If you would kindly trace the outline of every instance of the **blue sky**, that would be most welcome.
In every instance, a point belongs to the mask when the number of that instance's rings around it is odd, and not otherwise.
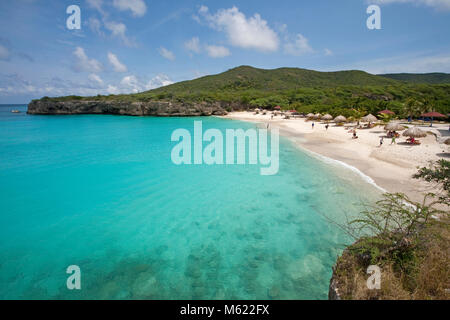
[[[112,94],[138,92],[179,81],[196,78],[203,75],[219,73],[240,65],[250,65],[261,68],[296,67],[325,71],[359,69],[374,73],[418,72],[450,72],[450,0],[278,0],[215,1],[211,0],[81,0],[18,0],[0,2],[0,103],[27,103],[32,99],[44,96]],[[376,3],[381,9],[381,30],[369,30],[366,25],[367,7]],[[81,30],[69,30],[65,24],[69,15],[65,10],[71,5],[79,5],[81,12]]]

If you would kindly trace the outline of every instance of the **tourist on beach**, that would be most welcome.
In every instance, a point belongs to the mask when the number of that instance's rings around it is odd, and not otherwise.
[[[313,121],[312,125],[312,129],[314,129],[315,123]]]
[[[356,133],[356,130],[353,131],[353,135],[352,139],[358,139],[358,137]]]
[[[382,147],[384,141],[384,137],[381,137],[380,142],[379,148],[380,147]]]
[[[395,133],[392,137],[391,145],[392,144],[396,144],[396,137]]]
[[[329,127],[328,123],[326,126],[325,125],[326,131],[327,131]]]

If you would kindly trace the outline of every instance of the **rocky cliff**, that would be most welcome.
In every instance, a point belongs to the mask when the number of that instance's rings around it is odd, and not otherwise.
[[[186,104],[161,101],[139,102],[101,101],[72,100],[66,101],[58,101],[54,99],[42,99],[40,100],[33,100],[28,106],[28,114],[35,114],[61,115],[82,114],[108,114],[119,115],[142,116],[179,117],[222,115],[226,115],[228,110],[238,110],[244,106],[238,104],[222,103],[218,102],[214,103],[208,103]]]
[[[333,268],[333,273],[332,277],[330,281],[328,297],[329,300],[340,300],[342,299],[340,294],[339,291],[339,285],[337,277],[335,273],[335,271]]]

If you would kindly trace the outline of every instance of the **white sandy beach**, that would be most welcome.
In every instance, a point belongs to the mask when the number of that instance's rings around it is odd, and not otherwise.
[[[345,163],[358,169],[364,174],[372,178],[377,185],[388,192],[402,192],[409,196],[411,200],[422,201],[424,193],[433,191],[433,186],[427,183],[412,178],[418,167],[428,166],[428,162],[450,157],[450,147],[437,141],[442,141],[442,137],[450,136],[448,124],[434,124],[432,129],[426,124],[421,127],[422,130],[433,132],[426,137],[419,139],[422,144],[417,146],[406,144],[406,137],[397,138],[397,144],[391,144],[391,139],[385,138],[383,146],[379,147],[380,138],[387,135],[383,126],[378,126],[372,129],[365,129],[357,130],[358,139],[352,139],[352,134],[343,127],[338,127],[331,123],[327,132],[324,121],[314,121],[316,127],[312,130],[312,121],[306,121],[302,118],[285,120],[280,115],[271,120],[270,112],[266,115],[255,115],[250,112],[232,112],[224,118],[246,121],[270,123],[271,128],[279,128],[281,134],[291,139],[298,146],[322,155]]]

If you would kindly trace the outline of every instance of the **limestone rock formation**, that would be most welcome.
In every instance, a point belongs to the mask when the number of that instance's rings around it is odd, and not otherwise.
[[[77,114],[109,114],[118,115],[141,116],[179,117],[201,116],[222,115],[227,115],[227,110],[234,109],[239,109],[237,105],[224,104],[219,102],[213,103],[205,103],[187,104],[162,101],[139,102],[101,101],[71,100],[59,101],[52,99],[43,99],[39,100],[33,100],[28,106],[28,114],[66,115]]]

